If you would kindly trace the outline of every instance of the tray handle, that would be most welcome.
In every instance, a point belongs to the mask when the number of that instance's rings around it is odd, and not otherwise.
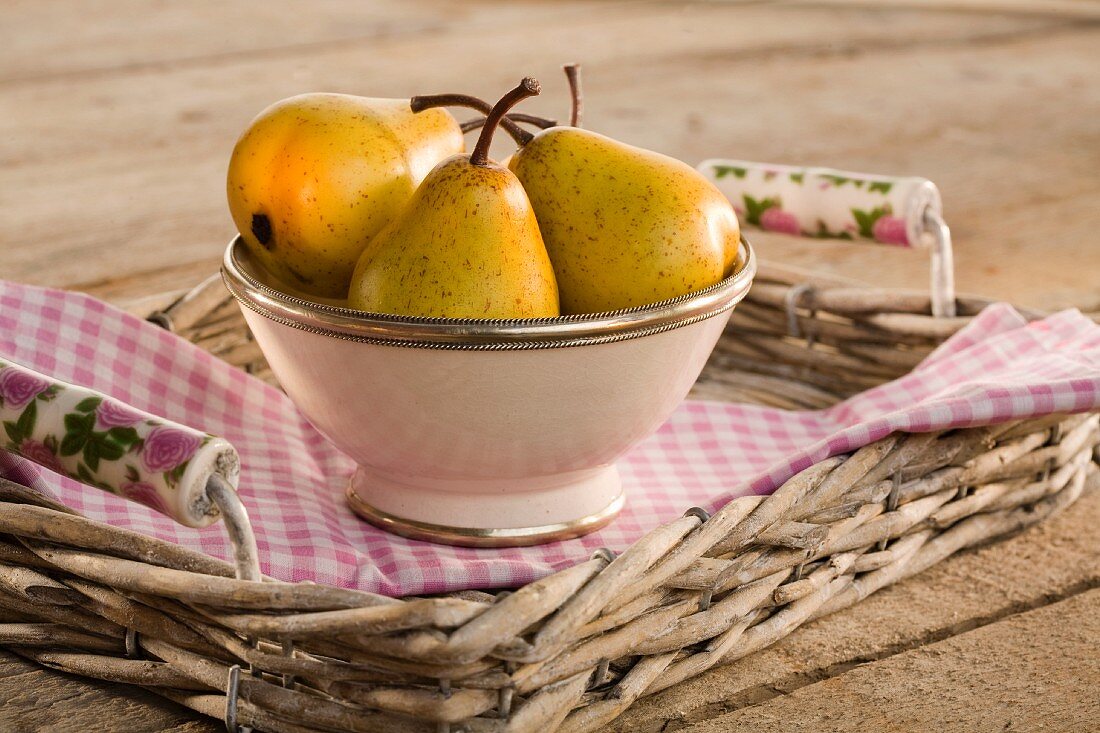
[[[145,505],[188,527],[204,527],[224,517],[241,579],[260,580],[256,542],[247,513],[235,491],[241,466],[236,450],[225,440],[152,415],[104,394],[54,378],[0,358],[0,447],[53,472]]]
[[[743,225],[800,236],[828,239],[865,240],[898,247],[928,249],[931,253],[931,286],[933,315],[937,317],[955,316],[954,272],[950,229],[944,221],[940,192],[930,180],[917,177],[892,177],[816,167],[800,167],[726,159],[708,159],[697,168],[731,200]]]

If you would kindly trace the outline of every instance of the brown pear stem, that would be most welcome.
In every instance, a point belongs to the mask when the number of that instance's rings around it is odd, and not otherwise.
[[[483,114],[488,114],[492,106],[487,102],[479,98],[469,95],[453,93],[447,94],[425,95],[414,96],[410,101],[410,106],[414,114],[431,108],[453,106],[472,108],[479,111]],[[532,139],[533,135],[519,126],[515,121],[506,117],[500,124],[519,145],[524,145]],[[524,115],[531,123],[542,128],[554,126],[555,121],[528,115]],[[477,125],[469,129],[476,129]],[[464,126],[463,132],[467,131]]]
[[[464,134],[473,130],[480,129],[484,124],[485,118],[483,115],[482,117],[473,119],[460,123],[460,129]]]
[[[558,121],[556,120],[523,113],[508,113],[502,122],[502,127],[508,120],[519,123],[528,124],[541,129],[547,129],[558,125]],[[461,123],[460,127],[464,133],[483,127],[486,118],[484,116]],[[488,104],[485,109],[489,109]]]
[[[571,96],[570,126],[575,127],[581,126],[583,110],[583,96],[580,81],[580,74],[581,66],[578,62],[562,66],[568,80]]]
[[[525,77],[518,85],[503,96],[492,108],[487,115],[485,123],[470,158],[471,165],[484,166],[489,162],[488,154],[494,133],[508,111],[515,105],[526,98],[537,95],[541,92],[541,87],[538,81],[531,77]]]
[[[547,129],[558,125],[558,120],[551,118],[547,118],[530,114],[516,112],[518,113],[509,113],[505,118],[518,122],[531,125],[543,129]]]

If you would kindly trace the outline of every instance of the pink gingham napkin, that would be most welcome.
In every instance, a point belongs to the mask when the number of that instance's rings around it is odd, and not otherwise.
[[[629,500],[621,517],[609,527],[585,538],[531,548],[480,550],[439,546],[389,535],[357,519],[343,503],[343,489],[354,465],[312,430],[285,395],[170,334],[88,296],[0,281],[0,356],[57,377],[103,391],[140,408],[226,438],[238,448],[244,464],[240,491],[255,525],[265,573],[287,581],[306,580],[397,595],[519,585],[587,558],[599,546],[621,551],[648,530],[673,519],[695,504],[713,510],[736,496],[769,492],[795,473],[828,456],[848,452],[897,430],[918,432],[979,425],[1058,412],[1080,412],[1100,407],[1100,328],[1075,310],[1062,312],[1030,325],[1008,305],[992,305],[908,376],[818,412],[791,412],[748,405],[688,401],[660,430],[626,457],[621,466]],[[221,525],[189,530],[150,510],[42,470],[39,480],[63,501],[87,516],[226,558],[230,555]],[[27,481],[26,464],[0,450],[0,470]]]

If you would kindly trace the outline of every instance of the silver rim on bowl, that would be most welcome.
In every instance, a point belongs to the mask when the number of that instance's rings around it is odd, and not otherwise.
[[[223,260],[222,275],[228,289],[242,305],[267,318],[291,327],[348,340],[403,347],[471,350],[510,350],[558,348],[616,342],[667,331],[701,321],[730,310],[746,295],[756,271],[755,258],[750,244],[742,238],[735,271],[717,284],[699,291],[649,305],[610,312],[534,319],[462,319],[427,317],[408,317],[370,313],[311,301],[281,292],[264,284],[248,271],[247,252],[239,235],[229,244]]]

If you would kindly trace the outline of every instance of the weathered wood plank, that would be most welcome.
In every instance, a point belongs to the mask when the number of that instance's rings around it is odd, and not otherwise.
[[[1100,18],[1100,5],[1088,0],[1045,0],[1038,2],[1031,0],[786,0],[790,2],[803,4],[834,5],[868,6],[919,7],[926,10],[948,10],[987,13],[1017,13],[1050,16],[1067,16],[1077,18]]]
[[[867,730],[889,733],[905,731],[957,730],[966,731],[1097,730],[1100,726],[1100,656],[1095,645],[1100,636],[1100,588],[1036,610],[1009,617],[985,627],[867,665],[776,699],[685,728],[684,733],[714,733],[745,729],[760,733],[801,730],[821,732]]]
[[[924,174],[941,181],[959,242],[960,286],[1046,306],[1095,297],[1095,285],[1071,277],[1099,214],[1088,204],[1097,176],[1089,154],[1092,112],[1100,108],[1096,69],[1086,61],[1098,34],[1094,26],[1071,20],[889,10],[708,5],[677,9],[643,6],[630,11],[595,4],[583,17],[501,22],[477,54],[469,54],[470,33],[444,30],[428,38],[394,37],[351,48],[339,46],[289,58],[228,58],[212,66],[121,70],[74,84],[60,80],[0,87],[0,105],[13,112],[0,121],[3,190],[21,192],[0,201],[7,277],[68,286],[149,269],[160,271],[153,281],[181,288],[215,266],[217,254],[232,232],[222,195],[224,164],[235,135],[253,113],[272,99],[314,87],[393,95],[454,87],[489,95],[510,83],[521,68],[553,80],[563,47],[588,64],[589,120],[594,128],[692,160],[716,154]],[[874,248],[801,242],[792,244],[758,236],[764,254],[857,275],[873,272],[883,285],[922,286],[921,256]],[[1030,249],[1042,252],[1025,278],[1000,264]],[[564,105],[559,82],[533,108],[554,113]],[[1018,102],[1024,92],[1031,101],[1023,113]]]
[[[214,733],[225,728],[212,720],[197,716],[186,708],[139,688],[84,679],[46,669],[0,648],[0,730],[13,733],[120,733],[124,731],[167,731],[173,733]]]
[[[880,591],[854,607],[806,625],[769,648],[726,667],[718,668],[639,702],[607,728],[623,733],[656,733],[766,700],[837,674],[866,661],[880,659],[982,626],[1027,609],[1036,608],[1100,585],[1100,532],[1100,491],[1087,494],[1064,513],[1016,537],[986,547],[956,555],[903,582]],[[988,703],[998,705],[1002,699],[993,693]],[[977,677],[981,666],[975,665],[971,671]]]
[[[1100,27],[1070,1],[1037,6],[1012,0],[925,4],[849,2],[770,5],[633,3],[629,9],[584,1],[553,4],[495,2],[338,3],[158,5],[121,0],[108,6],[11,0],[0,10],[0,277],[85,288],[115,299],[186,287],[212,272],[231,229],[222,194],[224,168],[233,139],[252,114],[274,99],[313,88],[392,96],[454,88],[492,96],[526,72],[545,78],[547,93],[531,109],[560,115],[564,96],[556,65],[575,58],[585,62],[590,127],[694,161],[716,155],[925,175],[940,183],[957,240],[961,287],[1045,308],[1073,303],[1100,308],[1094,241],[1100,218],[1095,202],[1100,158],[1095,122],[1100,111],[1100,66],[1094,62]],[[1098,584],[1100,501],[1094,494],[1051,523],[1017,538],[946,562],[839,615],[814,623],[744,663],[717,670],[640,703],[613,730],[669,729],[814,684],[871,658],[887,664],[940,639],[1045,604]],[[142,705],[169,705],[153,695],[79,681],[0,653],[0,707],[0,730],[139,730],[147,719]],[[895,286],[923,287],[924,259],[885,248],[756,237],[763,256]],[[983,658],[947,655],[968,684],[981,674]],[[203,721],[177,730],[217,730]],[[27,717],[42,698],[45,718]],[[862,687],[842,699],[862,702]]]
[[[373,0],[368,3],[349,3],[338,0],[287,0],[277,3],[203,1],[152,5],[142,0],[114,0],[108,4],[77,0],[43,3],[32,0],[8,0],[0,6],[0,28],[19,28],[22,32],[5,35],[5,43],[0,44],[0,85],[62,79],[77,80],[115,72],[143,69],[160,70],[188,65],[220,65],[238,58],[265,58],[309,55],[333,47],[368,47],[377,40],[413,35],[423,37],[444,31],[483,28],[530,13],[538,4],[536,0],[502,3],[491,0],[468,0],[460,4],[442,0],[419,0],[413,3],[396,0]],[[537,9],[540,18],[583,12],[586,4],[575,0]]]

